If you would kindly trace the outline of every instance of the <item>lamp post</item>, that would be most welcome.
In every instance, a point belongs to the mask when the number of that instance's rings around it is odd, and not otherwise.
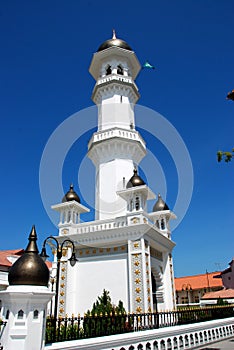
[[[189,307],[190,301],[189,302],[190,297],[190,293],[192,292],[192,288],[190,284],[184,284],[182,287],[182,291],[186,291],[187,296],[187,300],[188,302],[187,304]]]
[[[49,236],[44,240],[42,250],[40,254],[41,257],[44,261],[49,257],[46,252],[46,244],[48,240],[53,240],[56,244],[56,251],[57,263],[56,284],[55,296],[54,311],[54,319],[56,324],[58,309],[58,296],[59,288],[60,268],[60,264],[62,256],[62,250],[65,244],[68,243],[72,245],[72,252],[71,257],[67,260],[70,261],[71,266],[74,266],[78,260],[76,257],[75,253],[75,249],[74,242],[69,239],[66,239],[60,244],[56,238],[52,236]],[[56,328],[55,331],[56,333]]]

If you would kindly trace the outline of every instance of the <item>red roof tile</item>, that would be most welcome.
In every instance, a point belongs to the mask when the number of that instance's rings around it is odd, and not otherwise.
[[[14,250],[8,250],[0,251],[0,266],[5,266],[9,267],[13,264],[7,259],[7,257],[12,256],[21,256],[23,254],[24,250],[22,249],[18,249]]]
[[[18,249],[14,250],[6,250],[0,251],[0,266],[12,267],[12,263],[7,259],[7,257],[14,256],[18,257],[22,255],[24,251],[24,249]],[[50,261],[46,261],[46,264],[49,269],[52,267],[52,263]]]
[[[222,279],[212,278],[220,272],[212,272],[210,273],[202,274],[198,275],[175,278],[175,289],[178,291],[189,289],[189,288],[193,290],[211,287],[222,287]]]
[[[209,292],[204,295],[201,299],[216,299],[221,298],[223,299],[234,298],[234,289],[224,289],[219,291],[213,292]]]

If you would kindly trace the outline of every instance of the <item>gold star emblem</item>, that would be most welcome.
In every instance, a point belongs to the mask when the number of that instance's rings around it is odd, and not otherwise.
[[[142,308],[138,306],[136,309],[136,312],[140,313],[142,310]]]

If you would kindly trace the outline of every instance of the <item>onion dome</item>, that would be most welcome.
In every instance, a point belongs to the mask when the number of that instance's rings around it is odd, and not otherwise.
[[[127,50],[132,51],[132,49],[124,40],[117,38],[116,37],[115,30],[113,30],[113,35],[112,39],[107,40],[101,44],[97,51],[99,52],[111,47],[118,47]]]
[[[12,266],[9,271],[8,277],[9,285],[27,285],[44,286],[48,286],[49,276],[49,270],[47,266],[38,253],[38,248],[36,243],[37,239],[37,235],[36,233],[35,226],[33,226],[30,234],[28,238],[29,242],[26,249],[23,254]]]
[[[70,185],[70,190],[66,193],[62,200],[63,204],[64,202],[75,201],[79,203],[80,203],[80,199],[76,192],[75,192],[73,188],[73,184]]]
[[[169,210],[169,208],[162,198],[160,194],[158,194],[158,199],[153,208],[153,212],[161,211],[165,210]]]
[[[139,186],[145,185],[145,183],[141,177],[137,174],[137,169],[134,169],[134,174],[130,179],[128,182],[126,187],[129,188]]]

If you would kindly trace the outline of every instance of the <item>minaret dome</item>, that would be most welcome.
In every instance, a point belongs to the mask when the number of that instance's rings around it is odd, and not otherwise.
[[[115,30],[113,30],[113,34],[112,39],[109,39],[102,43],[99,47],[97,51],[99,52],[111,47],[118,47],[127,50],[132,51],[132,49],[128,44],[128,43],[121,39],[117,38],[116,37]]]

